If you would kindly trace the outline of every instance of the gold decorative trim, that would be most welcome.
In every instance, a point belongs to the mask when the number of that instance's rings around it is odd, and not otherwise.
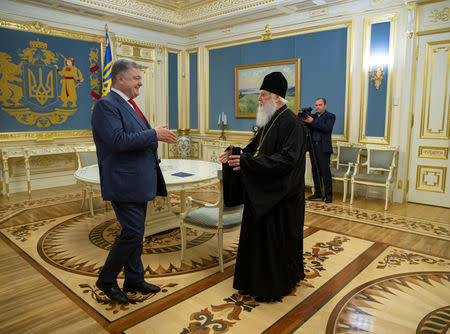
[[[447,167],[436,166],[426,165],[417,165],[416,184],[416,190],[421,190],[425,191],[434,192],[445,193],[446,179]],[[426,183],[425,177],[429,174],[423,174],[423,177],[421,172],[426,169],[431,169],[441,171],[441,173],[434,173],[437,179],[432,186],[441,184],[440,188],[432,189],[434,188],[428,188],[421,185]]]
[[[34,156],[30,157],[30,175],[34,175],[54,173],[70,171],[75,171],[77,168],[77,160],[75,154],[71,153],[60,154],[39,156]],[[14,157],[7,160],[10,172],[10,177],[17,177],[26,176],[26,170],[24,166],[23,172],[17,172],[14,166],[14,159],[18,160],[23,162],[23,158],[19,157]],[[73,162],[72,166],[62,167],[56,169],[52,169],[50,163],[51,161],[64,159],[65,158],[67,163]],[[32,162],[37,160],[43,161],[48,164],[37,170]]]
[[[51,141],[56,139],[71,138],[75,138],[92,137],[92,130],[63,130],[61,131],[45,131],[27,132],[10,132],[0,133],[0,142],[10,142],[23,140],[27,141],[31,140],[38,141]]]
[[[182,102],[180,99],[180,84],[181,86],[180,77],[180,66],[181,50],[169,48],[166,48],[165,51],[166,51],[165,58],[166,70],[165,79],[167,84],[166,95],[166,113],[168,128],[171,130],[176,130],[179,126],[180,119],[179,115],[180,111],[180,103]],[[178,97],[177,95],[178,103],[177,107],[178,113],[178,123],[176,128],[170,129],[169,120],[170,122],[169,105],[169,76],[168,78],[169,72],[169,53],[176,54],[177,54],[177,65],[178,69],[177,74],[177,79]]]
[[[424,71],[421,114],[420,138],[425,139],[449,139],[450,135],[450,129],[449,122],[450,114],[448,110],[448,82],[450,67],[450,61],[449,57],[450,53],[450,40],[445,40],[441,41],[426,42]],[[442,112],[442,117],[441,128],[434,132],[429,128],[429,124],[431,111],[431,96],[428,96],[428,91],[431,95],[433,79],[432,77],[435,60],[435,53],[440,50],[443,50],[447,52],[447,63],[446,70],[445,89],[444,106]],[[434,46],[442,45],[442,47],[431,48]],[[429,64],[431,51],[431,64]],[[429,81],[429,72],[431,72]],[[425,134],[425,126],[427,131]],[[445,132],[446,125],[447,127]]]
[[[265,33],[261,34],[261,38],[263,41],[267,41],[272,39],[272,33],[270,29],[270,25],[268,23],[265,27]]]
[[[448,147],[428,146],[419,146],[418,149],[418,157],[421,158],[440,159],[447,160],[449,148]]]
[[[194,22],[203,21],[214,17],[221,16],[231,13],[248,10],[247,9],[260,7],[274,2],[276,0],[262,0],[258,2],[254,2],[254,0],[240,0],[212,1],[207,4],[194,7],[184,10],[172,10],[162,7],[155,6],[150,4],[136,1],[132,2],[128,0],[77,0],[81,3],[84,3],[96,7],[100,7],[110,11],[119,12],[123,14],[137,16],[170,24],[175,25],[180,28]]]
[[[425,6],[432,4],[437,4],[442,2],[446,2],[448,0],[432,0],[430,1],[423,2],[421,3],[417,3],[417,9],[416,22],[415,31],[417,36],[421,36],[426,35],[439,33],[444,32],[449,32],[450,28],[442,28],[431,30],[425,30],[419,31],[419,26],[422,21],[423,24],[423,19],[425,8]]]
[[[81,32],[74,31],[50,26],[37,21],[27,21],[29,22],[11,20],[3,18],[0,18],[0,27],[5,28],[29,32],[61,37],[92,42],[101,43],[104,48],[104,36]]]
[[[341,21],[333,23],[314,26],[310,27],[287,30],[272,34],[272,38],[280,38],[293,36],[322,31],[326,31],[344,28],[348,28],[347,41],[347,73],[348,79],[346,84],[347,88],[346,95],[347,96],[346,101],[347,107],[345,115],[346,117],[345,121],[344,134],[342,135],[333,135],[333,141],[349,141],[349,134],[350,118],[349,116],[351,104],[351,72],[352,64],[353,34],[353,21]],[[203,71],[204,75],[204,115],[205,122],[203,131],[205,134],[216,135],[220,131],[209,129],[209,50],[229,46],[248,44],[260,41],[260,36],[255,36],[246,38],[214,44],[206,45],[204,53],[204,67]],[[225,130],[226,134],[232,135],[233,133],[241,136],[244,134],[248,133],[249,139],[251,138],[251,130],[233,131]],[[281,31],[288,25],[278,27]]]
[[[187,90],[186,94],[187,96],[187,107],[186,105],[187,113],[187,123],[190,128],[190,80],[191,76],[190,69],[190,54],[195,53],[197,54],[197,74],[196,72],[197,78],[197,128],[193,130],[199,131],[200,125],[200,105],[201,101],[199,91],[200,93],[200,80],[201,80],[199,68],[200,68],[200,63],[199,48],[194,48],[192,49],[186,50],[187,54],[186,60],[187,64],[186,66]]]
[[[272,33],[272,39],[276,38],[280,38],[310,33],[322,31],[326,31],[338,29],[348,27],[346,28],[352,27],[353,21],[342,21],[333,23],[314,26],[310,27],[294,29],[290,30],[282,30],[285,28],[290,26],[281,26],[277,27],[281,31],[276,33]],[[226,46],[237,45],[248,44],[253,41],[257,41],[261,40],[259,35],[246,38],[214,44],[207,45],[204,47],[208,49],[213,49],[220,48]],[[331,28],[329,29],[323,29],[325,28]]]
[[[347,25],[347,63],[346,61],[347,69],[347,89],[345,93],[346,97],[345,122],[344,135],[335,135],[331,137],[333,141],[337,140],[346,142],[349,141],[349,129],[350,119],[351,103],[351,99],[352,85],[351,87],[352,79],[352,74],[351,67],[352,69],[353,34],[353,20],[351,23]]]
[[[28,21],[28,22],[5,19],[6,18],[0,18],[0,27],[10,29],[53,36],[66,38],[99,43],[101,47],[101,62],[103,67],[105,43],[104,36],[69,30],[50,26],[37,21]],[[38,141],[51,141],[56,139],[75,138],[92,137],[92,130],[62,130],[60,131],[39,131],[17,132],[6,132],[0,133],[0,142],[27,141],[31,140]]]
[[[429,30],[417,32],[416,35],[419,36],[423,36],[433,34],[446,33],[450,32],[450,28],[443,28],[441,29]]]
[[[364,48],[363,55],[362,82],[360,117],[359,143],[364,143],[383,144],[388,145],[390,142],[390,135],[392,111],[392,103],[394,70],[395,48],[396,44],[397,14],[391,14],[384,16],[378,16],[364,19],[364,37],[363,44]],[[391,24],[389,38],[389,57],[390,61],[389,72],[389,81],[386,88],[387,90],[386,99],[385,116],[384,137],[370,137],[366,136],[367,120],[367,110],[369,81],[368,77],[367,60],[369,56],[371,32],[369,28],[374,24],[381,23],[384,22],[390,22]],[[367,95],[366,92],[366,84],[367,86]]]
[[[436,8],[424,9],[424,15],[425,17],[427,13],[428,14],[428,18],[430,18],[430,22],[424,22],[423,26],[432,25],[434,24],[432,23],[437,23],[440,21],[444,22],[442,23],[447,23],[449,20],[449,14],[450,8],[447,6],[443,6]]]
[[[118,47],[119,46],[123,45],[127,45],[131,46],[148,48],[157,49],[163,47],[162,45],[149,42],[136,40],[120,37],[116,37],[114,38],[117,42]]]

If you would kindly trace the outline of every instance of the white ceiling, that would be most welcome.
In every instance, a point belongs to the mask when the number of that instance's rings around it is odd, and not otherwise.
[[[242,23],[247,23],[287,16],[297,12],[316,11],[343,3],[358,2],[358,0],[219,0],[89,0],[14,0],[27,3],[37,6],[74,14],[90,17],[107,22],[114,22],[184,37],[196,35],[208,31],[227,28]]]

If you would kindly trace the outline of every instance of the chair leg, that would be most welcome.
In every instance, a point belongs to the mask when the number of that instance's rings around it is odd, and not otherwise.
[[[353,202],[354,196],[354,190],[355,186],[353,181],[351,181],[351,189],[350,204],[354,203]]]
[[[218,231],[218,241],[219,259],[219,263],[220,271],[222,272],[224,271],[223,256],[223,231],[224,230],[220,229]]]
[[[181,241],[181,261],[183,261],[185,257],[185,253],[187,244],[186,237],[186,226],[183,224],[180,225]]]
[[[385,196],[386,196],[385,202],[385,206],[384,210],[386,211],[388,207],[389,197],[390,189],[388,184],[386,188],[386,192]]]
[[[345,202],[346,200],[347,195],[347,191],[348,181],[345,179],[344,178],[343,185],[343,200],[341,201]]]

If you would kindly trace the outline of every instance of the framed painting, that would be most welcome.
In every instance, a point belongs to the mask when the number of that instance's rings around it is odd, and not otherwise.
[[[104,45],[104,36],[76,32],[48,26],[38,22],[19,22],[0,19],[0,141],[33,140],[49,140],[63,138],[75,138],[91,136],[91,113],[95,104],[101,93],[102,76],[101,76]]]
[[[288,88],[286,94],[287,105],[292,111],[297,112],[300,105],[300,88],[301,58],[290,59],[241,65],[235,66],[235,118],[255,118],[259,105],[258,101],[259,89],[265,76],[272,72],[281,72],[285,77],[288,83]]]

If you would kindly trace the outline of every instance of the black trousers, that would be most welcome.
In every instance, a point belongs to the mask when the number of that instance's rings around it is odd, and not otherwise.
[[[145,221],[147,202],[120,202],[112,201],[112,206],[115,212],[117,218],[122,228],[121,232],[116,238],[111,248],[105,263],[99,274],[99,280],[107,284],[116,283],[116,279],[123,267],[124,270],[125,280],[134,283],[138,283],[144,281],[144,271],[141,257],[143,246],[143,239],[145,227]]]
[[[331,153],[323,152],[320,146],[320,142],[316,142],[312,142],[312,147],[310,151],[310,155],[312,170],[315,192],[316,195],[332,197],[332,178],[330,168],[330,159]],[[323,183],[323,193],[322,190],[322,181]],[[315,152],[311,152],[312,149]]]

